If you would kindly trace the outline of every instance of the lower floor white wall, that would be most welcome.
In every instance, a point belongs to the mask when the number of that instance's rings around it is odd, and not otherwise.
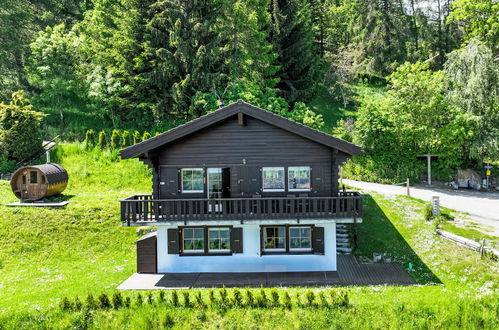
[[[237,225],[243,229],[243,253],[239,253],[225,256],[181,256],[177,254],[168,254],[168,243],[167,230],[178,227],[164,225],[158,226],[157,233],[157,268],[159,273],[217,272],[281,272],[304,271],[334,271],[337,269],[336,260],[336,224],[333,222],[319,224],[324,228],[324,255],[312,254],[303,254],[299,255],[293,254],[267,255],[261,255],[260,250],[260,226],[256,224]]]

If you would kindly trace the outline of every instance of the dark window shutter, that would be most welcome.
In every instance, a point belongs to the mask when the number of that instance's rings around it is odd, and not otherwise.
[[[179,234],[178,229],[168,229],[168,254],[179,254]]]
[[[180,175],[178,173],[178,169],[170,167],[161,167],[160,172],[160,198],[171,198],[172,195],[177,195],[178,191],[178,187]]]
[[[319,227],[315,226],[312,230],[312,246],[314,253],[323,254],[324,254],[324,227]]]
[[[233,253],[243,253],[243,228],[232,228],[231,233],[231,249]]]

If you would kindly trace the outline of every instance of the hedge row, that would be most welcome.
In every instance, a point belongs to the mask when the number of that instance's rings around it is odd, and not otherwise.
[[[343,290],[332,290],[315,292],[311,290],[306,291],[301,297],[297,292],[293,298],[287,290],[267,289],[261,288],[257,291],[248,289],[242,290],[236,288],[229,290],[224,287],[216,290],[209,290],[207,301],[200,291],[191,290],[171,291],[160,290],[158,294],[149,293],[144,297],[139,291],[132,301],[130,296],[123,297],[120,292],[114,292],[110,299],[107,293],[102,293],[96,300],[90,293],[83,303],[77,296],[73,301],[65,297],[60,301],[60,308],[65,311],[76,311],[84,309],[94,310],[99,309],[112,309],[129,308],[135,306],[162,304],[169,305],[173,307],[198,308],[221,308],[240,307],[261,308],[278,307],[290,309],[294,306],[299,307],[349,307],[348,293]]]
[[[122,148],[141,142],[150,138],[151,134],[146,131],[141,134],[141,133],[137,131],[119,130],[112,130],[111,132],[107,132],[103,130],[97,133],[91,129],[86,131],[84,143],[86,147],[90,149],[98,146],[101,150],[108,149],[118,149]],[[155,136],[160,134],[159,132],[155,132]]]

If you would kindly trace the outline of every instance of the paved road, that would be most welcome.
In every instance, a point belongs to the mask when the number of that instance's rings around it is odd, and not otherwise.
[[[431,201],[432,196],[440,196],[441,205],[454,210],[469,213],[472,217],[474,221],[482,224],[488,227],[494,231],[495,235],[499,236],[499,192],[481,192],[469,190],[450,190],[438,188],[415,187],[411,187],[410,192],[411,196],[422,200]],[[344,184],[368,191],[373,191],[384,194],[406,195],[406,187],[372,183],[359,181],[349,180],[343,179]]]

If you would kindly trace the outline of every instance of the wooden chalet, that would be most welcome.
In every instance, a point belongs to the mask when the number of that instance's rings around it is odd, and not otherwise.
[[[242,101],[238,101],[152,138],[121,150],[120,154],[123,159],[138,158],[150,167],[153,175],[152,195],[135,195],[121,201],[121,220],[125,226],[157,226],[157,232],[140,240],[138,244],[138,272],[247,272],[270,271],[325,271],[336,270],[336,224],[362,222],[362,196],[357,192],[344,192],[339,189],[338,178],[339,167],[350,157],[362,153],[361,147],[295,122]]]

